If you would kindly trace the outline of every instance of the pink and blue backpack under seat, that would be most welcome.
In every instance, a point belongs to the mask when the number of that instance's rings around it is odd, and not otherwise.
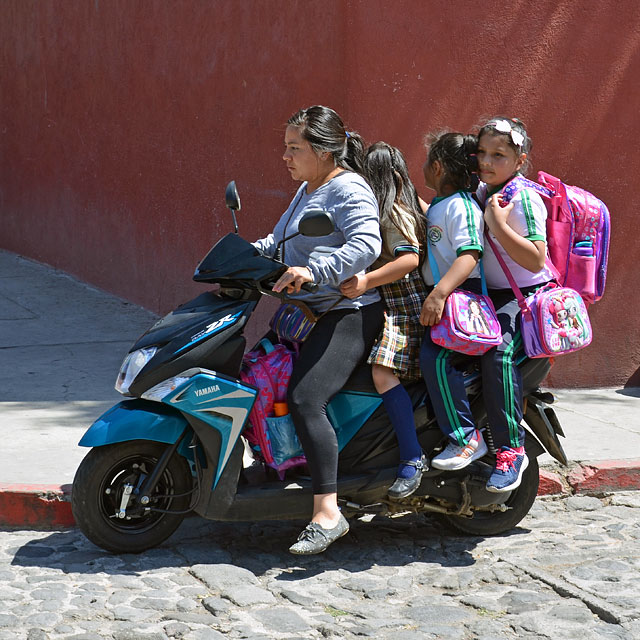
[[[518,175],[502,189],[503,199],[508,203],[520,189],[528,187],[540,194],[548,212],[546,227],[549,257],[557,272],[558,283],[562,286],[572,288],[579,292],[587,305],[596,301],[602,297],[605,288],[610,237],[610,214],[605,204],[591,193],[576,186],[567,185],[557,178],[540,170],[538,174],[538,183]]]
[[[255,403],[249,417],[249,425],[245,427],[243,434],[253,448],[267,465],[277,470],[282,478],[284,471],[288,468],[306,463],[290,416],[276,418],[273,405],[277,402],[286,402],[287,391],[293,367],[293,352],[282,344],[273,344],[267,339],[262,339],[256,348],[244,355],[240,375],[240,380],[257,388],[258,392]]]

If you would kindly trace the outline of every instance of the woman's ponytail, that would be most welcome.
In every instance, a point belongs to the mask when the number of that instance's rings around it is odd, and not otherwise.
[[[346,150],[345,156],[339,159],[334,155],[337,165],[363,175],[364,169],[364,161],[366,149],[365,143],[361,136],[356,132],[352,131],[347,131],[345,144]]]

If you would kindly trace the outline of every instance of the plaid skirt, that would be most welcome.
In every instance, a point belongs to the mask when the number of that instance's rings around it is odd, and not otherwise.
[[[425,328],[419,321],[422,305],[431,288],[425,284],[417,268],[400,280],[380,287],[386,308],[384,328],[367,361],[370,364],[378,364],[392,369],[398,377],[408,380],[421,378],[419,354]]]

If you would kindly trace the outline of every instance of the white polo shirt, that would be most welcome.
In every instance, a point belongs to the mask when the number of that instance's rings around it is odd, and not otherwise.
[[[546,241],[546,227],[547,209],[541,197],[534,189],[524,188],[516,193],[512,200],[514,206],[507,219],[507,224],[521,236],[531,241]],[[488,231],[492,240],[496,245],[501,256],[504,260],[518,286],[522,288],[545,282],[553,279],[553,275],[545,265],[539,272],[533,273],[516,263],[503,248],[492,233]],[[509,289],[510,285],[505,274],[490,245],[486,242],[483,262],[487,286],[494,289]],[[487,202],[487,188],[486,184],[481,184],[476,193],[481,202]]]
[[[458,191],[449,196],[434,198],[427,212],[427,227],[428,249],[433,254],[440,273],[440,277],[444,276],[455,260],[463,251],[476,250],[483,254],[483,213],[468,191]],[[422,272],[425,282],[430,285],[434,284],[434,279],[427,259],[422,266]],[[477,264],[468,278],[479,278],[481,273]]]

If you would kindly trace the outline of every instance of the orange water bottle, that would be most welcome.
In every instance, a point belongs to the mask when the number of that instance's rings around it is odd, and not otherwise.
[[[275,402],[274,405],[274,413],[276,417],[284,416],[288,414],[289,413],[288,408],[288,404],[285,402]]]

